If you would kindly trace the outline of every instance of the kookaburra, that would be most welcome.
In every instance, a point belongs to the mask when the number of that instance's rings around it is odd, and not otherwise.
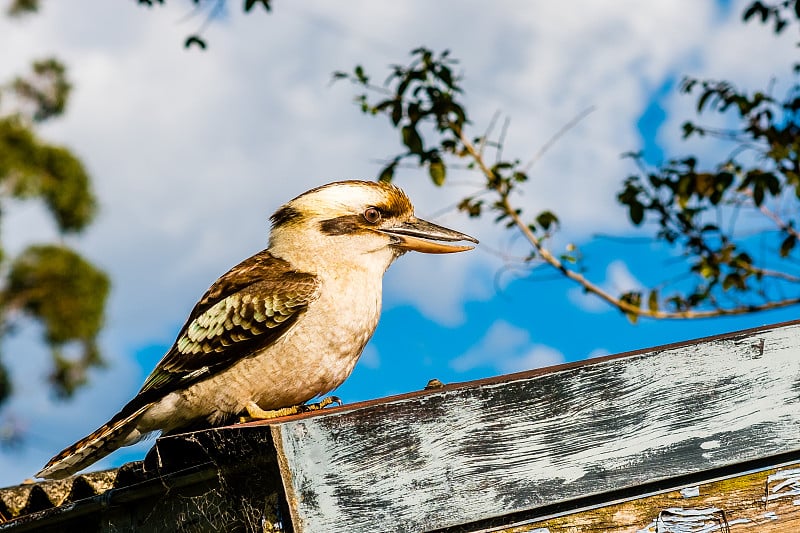
[[[393,261],[408,250],[430,253],[465,252],[473,247],[446,243],[477,240],[467,235],[416,218],[408,196],[391,184],[360,181],[335,182],[306,192],[279,208],[271,217],[272,226],[268,248],[240,263],[218,279],[196,304],[172,346],[146,380],[139,393],[106,424],[52,458],[36,477],[62,479],[97,461],[119,447],[135,443],[150,432],[172,433],[199,423],[219,424],[246,413],[252,418],[267,418],[288,412],[337,388],[350,374],[375,329],[380,315],[383,275]]]

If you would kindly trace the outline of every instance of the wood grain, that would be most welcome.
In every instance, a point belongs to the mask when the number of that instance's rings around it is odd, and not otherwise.
[[[697,489],[697,493],[678,490],[547,520],[501,529],[502,533],[582,533],[586,532],[621,533],[688,533],[704,531],[725,531],[744,532],[784,533],[800,531],[800,464],[796,464],[699,485],[688,489]],[[687,516],[693,510],[693,515]]]
[[[800,326],[796,323],[588,363],[532,376],[434,391],[394,401],[274,424],[272,429],[295,532],[424,531],[463,526],[463,530],[494,517],[501,521],[518,513],[622,490],[745,463],[751,460],[800,451]]]

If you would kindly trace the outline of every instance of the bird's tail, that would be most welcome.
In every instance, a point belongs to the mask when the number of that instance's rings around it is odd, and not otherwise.
[[[137,421],[153,403],[148,403],[129,414],[123,410],[108,422],[83,439],[68,447],[52,458],[35,477],[53,479],[63,479],[98,461],[118,448],[127,444],[131,444],[130,439],[135,439],[138,435],[133,434]]]

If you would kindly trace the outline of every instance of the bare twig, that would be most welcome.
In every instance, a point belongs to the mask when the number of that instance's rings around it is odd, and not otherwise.
[[[509,200],[508,193],[500,190],[494,190],[499,196],[498,205],[532,246],[543,261],[560,272],[565,277],[580,285],[584,290],[595,295],[626,314],[634,316],[661,319],[693,319],[740,315],[761,311],[786,307],[800,303],[800,297],[783,299],[757,304],[741,304],[731,308],[718,308],[707,310],[666,311],[658,309],[654,310],[637,306],[616,297],[578,272],[569,268],[551,252],[524,222]],[[492,179],[494,175],[476,148],[464,134],[463,132],[453,128],[467,152],[481,171],[487,178]],[[765,270],[759,270],[764,275],[769,274],[777,277],[777,273]]]
[[[545,153],[566,133],[575,126],[582,120],[590,114],[595,111],[596,107],[591,105],[566,124],[558,131],[542,146],[528,163],[523,168],[523,172],[527,173],[534,164],[538,162]]]

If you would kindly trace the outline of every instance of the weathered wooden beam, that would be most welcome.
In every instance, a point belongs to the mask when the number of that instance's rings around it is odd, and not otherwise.
[[[794,464],[684,488],[678,490],[546,520],[517,525],[499,530],[503,533],[578,533],[681,533],[697,531],[726,531],[772,533],[800,532],[800,464]]]
[[[409,395],[391,401],[367,404],[273,424],[272,431],[295,532],[426,531],[448,528],[471,531],[498,524],[507,524],[555,508],[568,509],[587,498],[618,499],[620,494],[635,494],[638,489],[668,488],[687,479],[753,467],[753,463],[774,457],[800,457],[800,325],[796,322],[654,349]]]

